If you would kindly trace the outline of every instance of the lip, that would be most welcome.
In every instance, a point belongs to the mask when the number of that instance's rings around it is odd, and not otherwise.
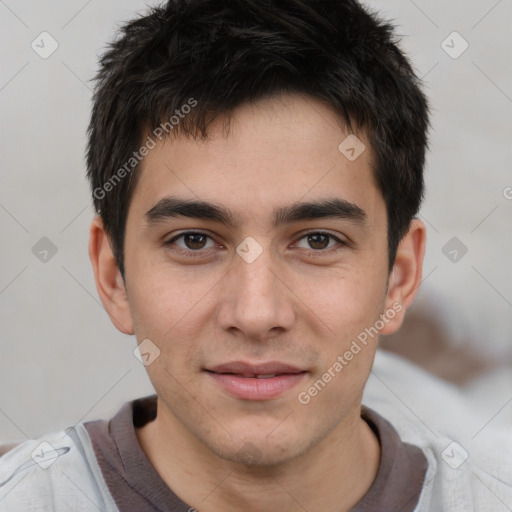
[[[306,371],[301,368],[284,363],[272,361],[261,363],[249,363],[242,361],[234,361],[207,368],[208,371],[219,373],[227,373],[253,375],[278,374],[294,374]]]
[[[308,372],[297,367],[284,363],[273,361],[264,363],[252,364],[241,361],[235,361],[205,369],[206,374],[229,395],[245,400],[268,400],[277,397],[298,384]],[[255,375],[274,375],[273,377],[259,378]]]

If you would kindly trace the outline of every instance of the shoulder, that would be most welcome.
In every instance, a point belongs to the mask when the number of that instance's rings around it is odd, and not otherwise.
[[[419,505],[417,511],[443,510],[448,511],[506,511],[512,500],[512,441],[511,428],[495,424],[474,408],[459,389],[435,377],[397,356],[378,351],[373,371],[365,390],[363,403],[388,420],[396,430],[403,441],[418,446],[428,459],[428,468]]]
[[[37,439],[26,440],[0,458],[0,509],[15,512],[75,510],[73,511],[90,511],[94,510],[117,511],[96,462],[87,432],[82,423],[45,435]]]

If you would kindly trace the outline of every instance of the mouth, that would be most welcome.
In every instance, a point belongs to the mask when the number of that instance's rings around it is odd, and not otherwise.
[[[212,372],[210,373],[215,373],[219,375],[234,375],[238,377],[247,378],[251,378],[264,379],[273,378],[277,376],[284,375],[294,375],[292,374],[283,373],[263,374],[243,374],[227,372],[221,372],[223,373],[216,372]],[[303,372],[299,372],[297,373],[301,373]]]
[[[216,366],[204,370],[222,390],[231,396],[244,400],[266,400],[277,397],[298,384],[308,372],[298,367],[278,362],[270,362],[258,364],[251,364],[239,361]]]

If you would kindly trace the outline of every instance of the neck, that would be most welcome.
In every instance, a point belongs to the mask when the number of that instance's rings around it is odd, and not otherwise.
[[[166,411],[159,400],[157,418],[136,431],[140,445],[153,466],[165,483],[185,502],[203,512],[237,512],[241,510],[249,512],[286,510],[291,512],[309,510],[322,510],[326,512],[348,511],[361,499],[371,486],[377,474],[380,460],[380,446],[375,435],[366,422],[361,419],[359,406],[326,437],[302,455],[279,466],[245,465],[226,460],[217,456],[179,423],[177,419]]]

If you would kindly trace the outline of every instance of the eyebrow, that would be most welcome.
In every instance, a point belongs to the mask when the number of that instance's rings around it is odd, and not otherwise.
[[[363,224],[367,219],[366,213],[355,204],[340,198],[331,198],[325,200],[295,203],[276,209],[273,213],[273,228],[299,221],[329,218],[348,220]],[[238,216],[230,210],[218,204],[197,200],[190,200],[168,196],[158,201],[145,215],[147,223],[151,226],[171,218],[182,217],[207,220],[219,222],[233,228],[240,224]]]

